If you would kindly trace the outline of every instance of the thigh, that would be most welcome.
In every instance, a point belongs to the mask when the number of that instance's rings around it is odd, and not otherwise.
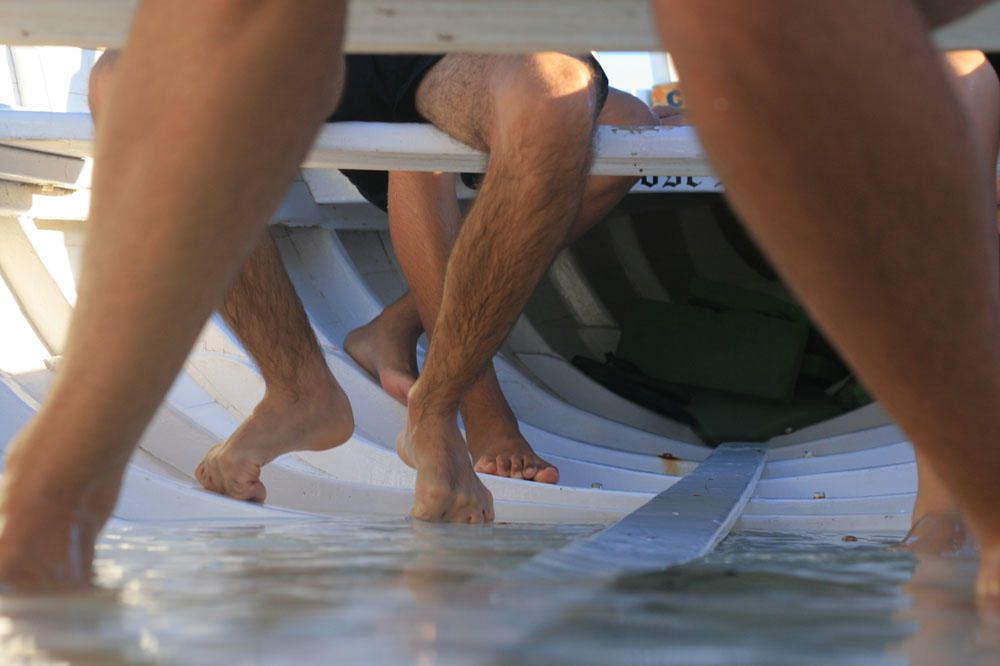
[[[533,108],[539,112],[547,112],[546,100],[556,100],[580,89],[580,85],[590,86],[596,98],[590,112],[600,111],[607,93],[607,79],[596,60],[551,52],[521,55],[448,54],[424,75],[416,96],[417,111],[427,120],[456,139],[484,151],[489,151],[491,131],[501,115]]]
[[[417,89],[416,100],[417,110],[424,118],[449,135],[480,150],[488,150],[488,127],[493,105],[493,84],[498,71],[511,56],[464,54],[448,54],[428,71]]]

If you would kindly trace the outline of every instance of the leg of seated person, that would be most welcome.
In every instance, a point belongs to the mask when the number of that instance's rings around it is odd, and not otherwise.
[[[931,459],[918,449],[916,456],[918,475],[918,492],[912,515],[912,528],[903,541],[903,547],[919,552],[938,553],[964,548],[967,532],[963,525],[959,507],[940,477],[931,466]],[[996,164],[1000,131],[1000,85],[992,67],[981,51],[959,51],[945,54],[944,60],[959,98],[973,122],[979,143],[992,158],[991,163]]]
[[[558,470],[535,453],[520,432],[516,418],[505,399],[492,364],[488,365],[485,372],[470,388],[463,401],[462,415],[469,447],[478,472],[528,479],[548,483],[556,483],[559,477]],[[604,219],[614,206],[618,204],[638,179],[632,177],[596,176],[587,180],[580,212],[561,244],[563,248]],[[631,95],[612,89],[598,119],[598,124],[629,126],[656,124],[647,105]],[[437,279],[437,303],[440,304],[440,292],[443,281],[443,271]]]
[[[454,179],[450,176],[422,173],[395,173],[390,176],[390,226],[398,256],[408,281],[422,307],[424,323],[431,330],[439,308],[447,258],[460,222],[460,216],[454,195]],[[505,399],[493,367],[490,364],[466,394],[461,410],[469,449],[478,472],[551,483],[558,482],[558,470],[535,453],[520,432],[517,420]],[[581,212],[563,244],[574,239],[605,217],[636,181],[630,177],[593,177],[588,180]],[[653,125],[654,120],[647,106],[636,98],[612,89],[597,122],[612,125]]]
[[[262,501],[266,498],[266,490],[260,479],[261,468],[279,456],[293,451],[325,450],[345,442],[353,432],[354,425],[350,403],[329,369],[306,314],[283,265],[276,244],[266,233],[230,287],[220,311],[259,368],[265,382],[265,395],[252,413],[227,440],[210,449],[196,471],[196,476],[205,488],[240,499]]]
[[[468,450],[457,428],[457,414],[466,391],[484,370],[577,217],[590,163],[592,135],[597,113],[597,92],[591,68],[576,58],[552,53],[523,56],[447,56],[426,76],[417,93],[417,107],[426,118],[459,140],[490,153],[490,162],[479,193],[462,226],[448,262],[440,308],[423,371],[409,395],[407,423],[397,445],[400,455],[417,469],[417,493],[413,515],[424,519],[479,522],[492,519],[492,499],[473,471]]]
[[[439,308],[447,258],[460,223],[460,215],[454,195],[454,177],[440,174],[398,172],[390,175],[390,225],[396,250],[408,282],[422,307],[424,323],[431,331]],[[466,394],[461,411],[466,430],[467,442],[478,472],[551,483],[558,482],[558,470],[535,453],[520,432],[517,420],[505,399],[493,368],[490,364]],[[606,216],[636,180],[630,177],[595,177],[588,180],[581,212],[569,233],[568,243]],[[636,98],[612,89],[598,121],[610,125],[654,125],[654,120],[647,106]],[[399,311],[400,300],[375,321],[349,336],[348,341],[355,343],[365,338],[375,343],[393,338],[404,344],[415,337],[412,333],[393,336],[391,331],[409,329],[409,315],[391,315],[390,310]],[[406,367],[397,366],[391,377],[406,376]],[[401,359],[399,350],[385,349],[388,355]],[[410,386],[416,377],[415,372],[406,378]],[[380,375],[385,379],[387,366],[383,363]],[[389,329],[379,336],[378,327]]]
[[[344,350],[367,372],[376,379],[387,393],[401,404],[405,405],[409,391],[417,377],[416,345],[424,330],[416,303],[411,293],[408,292],[388,306],[373,320],[347,334],[344,341]]]
[[[239,499],[265,501],[267,491],[260,480],[261,467],[283,454],[296,450],[325,450],[345,441],[354,429],[349,402],[328,368],[306,315],[285,270],[273,239],[266,233],[229,288],[221,310],[223,317],[240,339],[260,369],[266,385],[265,395],[252,414],[229,439],[211,449],[196,470],[196,476],[205,488]],[[100,113],[119,54],[110,50],[102,56],[91,72],[88,99],[94,124],[99,124]]]
[[[922,451],[958,501],[983,549],[979,590],[986,595],[1000,595],[1000,411],[1000,307],[997,248],[988,165],[926,33],[924,21],[910,1],[809,3],[792,12],[782,0],[727,4],[726,13],[702,2],[657,0],[659,29],[683,76],[689,115],[738,212],[825,331]]]
[[[0,581],[20,590],[84,585],[90,579],[95,539],[113,508],[130,454],[169,387],[202,326],[265,227],[336,96],[343,3],[324,0],[191,3],[145,0],[137,9],[126,46],[113,79],[97,141],[91,213],[76,306],[61,365],[45,404],[8,448],[0,507]]]

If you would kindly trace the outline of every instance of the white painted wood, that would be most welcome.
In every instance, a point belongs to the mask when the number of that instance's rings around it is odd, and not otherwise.
[[[906,441],[895,444],[846,452],[847,453],[811,458],[768,462],[764,476],[767,479],[792,478],[835,472],[859,470],[890,465],[903,465],[915,463],[912,446]],[[844,435],[845,441],[851,441],[851,435]]]
[[[840,515],[897,513],[910,515],[916,493],[902,493],[890,495],[875,495],[863,497],[835,498],[823,498],[799,500],[781,499],[766,499],[754,498],[746,507],[746,514],[787,515]]]
[[[0,105],[15,106],[21,105],[21,98],[20,94],[13,62],[12,52],[10,46],[0,46]]]
[[[702,446],[697,435],[688,427],[625,399],[592,380],[566,360],[553,354],[535,354],[517,353],[517,359],[561,398],[583,411],[601,415],[610,420],[689,445]],[[641,442],[630,438],[620,440],[614,444],[615,448],[653,455],[666,453],[679,454],[664,449],[664,442],[658,442],[650,448],[649,442]]]
[[[328,231],[317,229],[294,229],[288,234],[292,244],[281,243],[285,265],[315,326],[330,343],[337,347],[350,330],[371,320],[381,311],[382,305],[360,278],[337,238]],[[609,421],[567,404],[541,390],[500,358],[495,363],[504,392],[521,420],[553,433],[575,440],[612,448],[625,442],[648,453],[670,453],[685,460],[702,460],[709,452],[704,447],[667,439],[626,425]]]
[[[624,51],[658,51],[663,49],[655,33],[648,0],[562,0],[554,3],[523,0],[351,0],[344,48],[349,52],[370,52],[431,53],[447,51],[498,52],[527,52],[549,50],[584,52],[591,50]],[[121,46],[137,0],[4,0],[0,5],[0,43],[15,44],[98,47]],[[944,48],[972,47],[1000,48],[1000,16],[992,6],[936,38]]]
[[[801,458],[815,458],[830,455],[839,455],[853,451],[864,450],[907,442],[907,437],[897,426],[890,424],[870,426],[855,428],[856,423],[852,420],[841,421],[842,417],[832,420],[833,428],[825,422],[818,425],[816,429],[817,435],[812,439],[785,446],[769,449],[769,460],[774,461]]]
[[[534,324],[529,314],[525,313],[519,319],[496,361],[501,373],[501,382],[507,388],[520,394],[539,392],[531,388],[534,380],[557,397],[575,407],[612,421],[683,442],[700,444],[699,438],[688,428],[631,402],[599,385],[562,358],[537,334],[531,334],[531,347],[523,346],[525,332],[534,332]],[[397,269],[388,236],[371,233],[343,233],[335,236],[349,256],[349,268],[353,267],[359,284],[358,293],[366,286],[377,301],[376,311],[381,311],[383,304],[393,301],[406,290],[405,282]],[[543,420],[531,420],[538,426],[551,429],[554,415],[540,410],[536,401],[526,394],[523,400],[516,400],[515,413],[527,409],[538,413]],[[559,303],[552,303],[552,310],[559,309]],[[662,450],[643,452],[659,455]],[[422,350],[418,350],[418,360],[422,361]],[[516,381],[507,378],[506,373],[516,377]]]
[[[769,441],[772,459],[806,449],[814,452],[817,448],[815,442],[846,433],[864,431],[893,425],[893,421],[884,411],[879,403],[873,403],[821,423],[806,427],[789,434],[780,436]]]
[[[56,155],[7,146],[0,145],[0,180],[10,181],[71,189],[89,186],[89,170],[84,159]]]
[[[326,124],[321,130],[304,164],[305,168],[336,168],[464,172],[484,172],[487,156],[448,136],[429,124],[377,123],[344,122]],[[691,127],[661,127],[627,128],[602,126],[597,130],[592,171],[595,175],[658,175],[709,176],[710,170]],[[89,114],[0,110],[0,142],[44,152],[81,157],[92,156],[93,130]]]
[[[578,572],[589,575],[617,576],[656,571],[688,562],[706,555],[726,536],[739,517],[752,494],[764,464],[764,449],[744,446],[720,446],[693,472],[614,525],[590,537],[574,541],[562,549],[544,552],[518,570],[525,573],[562,576]]]
[[[841,534],[845,536],[863,533],[872,533],[899,540],[909,530],[911,521],[910,512],[904,513],[883,513],[821,516],[813,515],[772,515],[742,514],[733,531],[751,531],[787,533],[791,534],[808,533]]]
[[[71,308],[63,293],[39,257],[17,219],[9,217],[0,217],[0,274],[16,298],[47,349],[54,355],[61,353],[71,314]]]
[[[804,499],[809,500],[819,497],[829,499],[865,497],[875,495],[916,493],[917,486],[916,465],[910,462],[810,474],[806,473],[794,476],[762,478],[757,486],[756,497],[762,499]],[[768,471],[769,464],[765,469],[765,475]]]

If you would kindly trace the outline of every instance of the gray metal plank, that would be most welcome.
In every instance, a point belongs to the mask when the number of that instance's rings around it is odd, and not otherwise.
[[[765,448],[758,446],[733,444],[720,446],[690,474],[620,521],[592,536],[572,543],[561,549],[542,553],[521,567],[517,574],[538,575],[560,575],[583,573],[589,576],[621,576],[661,570],[697,559],[711,552],[735,524],[753,493],[765,462]]]

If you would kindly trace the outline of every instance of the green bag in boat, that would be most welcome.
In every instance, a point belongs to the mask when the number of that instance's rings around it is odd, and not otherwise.
[[[810,328],[805,322],[765,315],[748,309],[716,310],[709,307],[638,300],[622,329],[617,355],[635,364],[648,375],[664,381],[788,403],[792,398],[799,376]]]

